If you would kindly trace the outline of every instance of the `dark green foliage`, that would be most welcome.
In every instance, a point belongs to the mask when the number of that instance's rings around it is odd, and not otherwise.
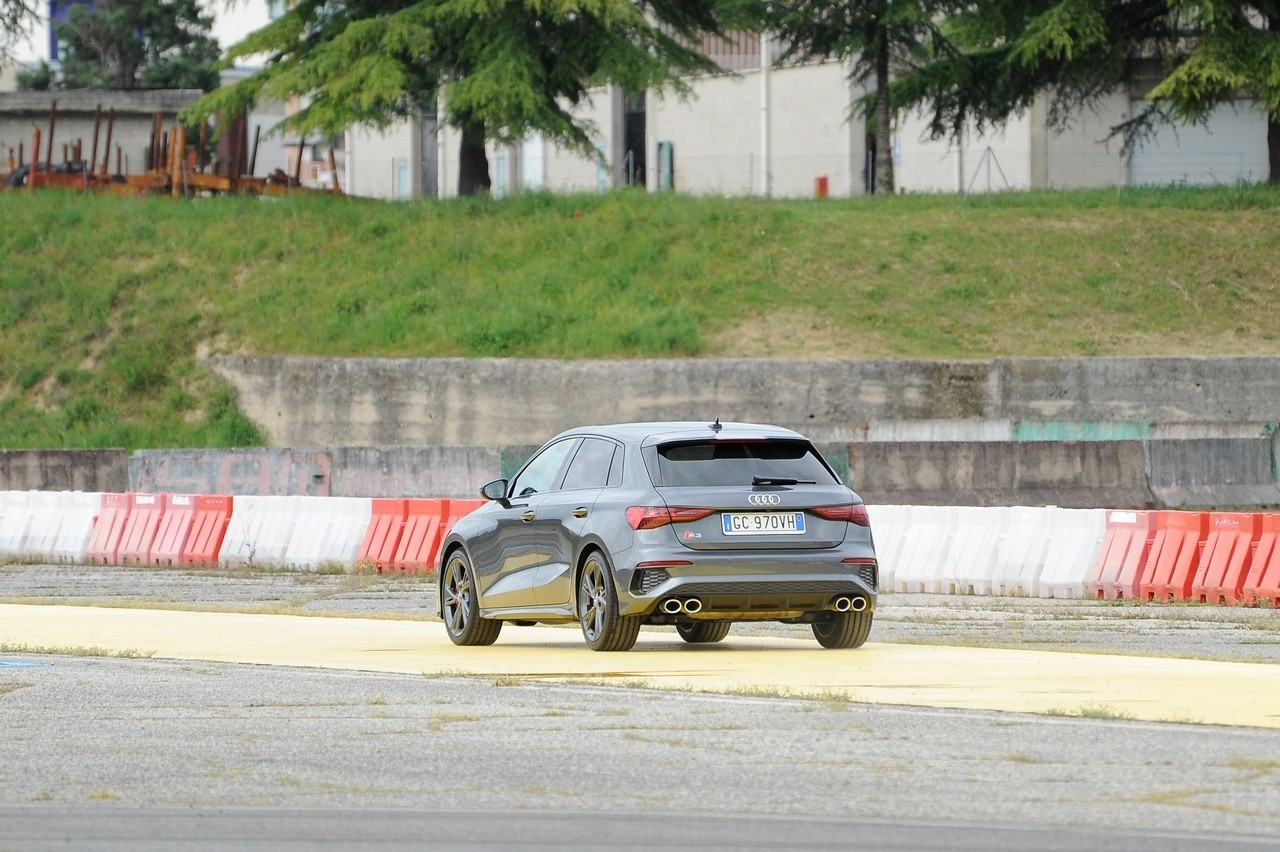
[[[196,0],[98,0],[92,5],[73,5],[65,22],[55,25],[61,44],[61,69],[48,81],[54,88],[191,88],[209,91],[219,86],[217,66],[220,50],[211,33],[213,18]],[[33,88],[51,87],[34,85],[40,81],[28,77],[25,82]]]
[[[684,76],[715,69],[712,63],[689,45],[720,29],[720,0],[644,0],[411,0],[336,2],[332,0],[298,0],[283,15],[230,49],[229,58],[264,55],[265,70],[203,99],[189,111],[188,120],[242,110],[263,98],[281,102],[305,95],[306,106],[285,120],[285,127],[303,134],[336,134],[355,124],[384,127],[394,120],[432,109],[442,96],[446,121],[463,132],[462,182],[467,190],[488,190],[483,141],[514,142],[536,131],[591,155],[590,127],[572,113],[591,87],[614,83],[631,90],[670,86],[685,91]]]

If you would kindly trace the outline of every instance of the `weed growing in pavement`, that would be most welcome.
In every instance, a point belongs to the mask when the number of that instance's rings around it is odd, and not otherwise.
[[[1045,715],[1053,716],[1072,717],[1107,720],[1132,720],[1136,718],[1132,713],[1114,708],[1106,704],[1086,704],[1074,711],[1061,708],[1052,708],[1045,711]]]
[[[1248,782],[1260,780],[1269,776],[1280,769],[1280,761],[1260,759],[1254,759],[1235,756],[1224,765],[1228,768],[1246,773],[1246,777],[1240,780]]]
[[[1023,753],[1016,752],[1007,754],[1002,758],[1004,761],[1019,764],[1030,765],[1048,763],[1049,761],[1030,755]]]
[[[13,692],[19,689],[36,686],[31,682],[11,682],[0,684],[0,696]]]
[[[115,800],[120,798],[120,794],[111,790],[98,790],[96,791],[91,791],[85,795],[87,799],[93,801]]]
[[[37,646],[20,643],[0,643],[0,653],[86,657],[130,658],[130,659],[154,657],[156,651],[133,649],[115,650],[92,646]]]
[[[480,721],[480,717],[471,715],[459,714],[441,714],[428,721],[426,726],[429,731],[435,732],[439,732],[443,731],[446,725],[460,723]]]

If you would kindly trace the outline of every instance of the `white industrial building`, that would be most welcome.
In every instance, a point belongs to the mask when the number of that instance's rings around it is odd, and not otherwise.
[[[694,95],[688,99],[652,91],[630,95],[617,88],[596,90],[576,113],[590,124],[598,157],[591,157],[535,136],[516,146],[489,146],[490,175],[496,197],[531,189],[571,192],[603,191],[628,185],[694,194],[794,196],[854,196],[867,191],[871,145],[862,118],[849,118],[864,89],[850,84],[848,64],[832,61],[776,69],[761,63],[758,39],[746,35],[739,44],[717,43],[713,56],[729,73],[689,80]],[[1047,96],[1002,127],[952,140],[928,140],[926,117],[909,113],[897,116],[892,151],[898,192],[938,193],[1151,185],[1206,185],[1266,181],[1268,172],[1265,116],[1248,99],[1217,108],[1204,125],[1160,127],[1141,147],[1123,153],[1121,139],[1107,139],[1109,130],[1142,110],[1146,88],[1118,91],[1076,115],[1065,130],[1049,126]],[[428,109],[417,119],[398,122],[385,130],[353,129],[346,134],[344,189],[354,195],[387,198],[455,195],[457,186],[459,135]]]

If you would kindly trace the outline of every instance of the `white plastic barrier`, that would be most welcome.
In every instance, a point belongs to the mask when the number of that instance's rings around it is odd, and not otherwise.
[[[52,555],[53,561],[75,564],[83,564],[92,538],[94,523],[101,510],[102,500],[102,492],[62,492],[60,498],[62,516],[58,528],[57,536]]]
[[[308,497],[236,496],[230,522],[218,557],[222,565],[266,565],[283,566],[302,503]]]
[[[894,588],[895,576],[895,567],[898,563],[909,528],[909,516],[911,507],[898,505],[867,505],[878,564],[878,588],[891,592]]]
[[[1106,509],[1065,509],[1055,508],[1050,510],[1058,515],[1053,524],[1045,563],[1036,592],[1037,597],[1070,598],[1085,598],[1085,576],[1095,562],[1105,534]]]
[[[285,565],[315,570],[329,565],[350,566],[355,563],[372,515],[372,500],[367,498],[337,498],[313,497],[302,498],[293,534],[285,556]]]
[[[1047,507],[1012,507],[1006,510],[1006,523],[998,544],[991,586],[981,593],[1009,596],[1037,596],[1040,578],[1059,516],[1058,511]]]
[[[22,556],[26,537],[31,521],[30,492],[23,491],[0,492],[3,501],[0,505],[0,555],[8,557],[17,557]]]
[[[953,507],[954,519],[950,543],[934,591],[946,594],[990,594],[998,544],[1007,516],[1006,509],[989,507]]]
[[[910,524],[894,567],[894,580],[893,591],[908,593],[937,592],[940,588],[943,568],[951,542],[956,512],[954,507],[916,506],[909,512]]]
[[[59,531],[64,516],[63,505],[70,505],[71,492],[53,492],[35,491],[30,493],[29,502],[31,512],[30,523],[21,553],[27,558],[39,560],[54,560]]]

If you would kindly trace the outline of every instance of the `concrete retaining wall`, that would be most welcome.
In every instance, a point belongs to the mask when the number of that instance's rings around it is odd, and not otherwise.
[[[837,442],[864,439],[871,424],[894,421],[1213,423],[1271,423],[1280,421],[1280,358],[1177,358],[999,359],[988,361],[808,361],[773,359],[699,359],[592,361],[497,359],[343,359],[217,356],[209,364],[239,389],[242,409],[281,446],[496,446],[537,443],[564,429],[585,423],[680,419],[767,422],[798,429],[818,441]]]
[[[128,454],[123,450],[0,450],[0,490],[75,491],[126,491],[129,483],[127,464]]]

